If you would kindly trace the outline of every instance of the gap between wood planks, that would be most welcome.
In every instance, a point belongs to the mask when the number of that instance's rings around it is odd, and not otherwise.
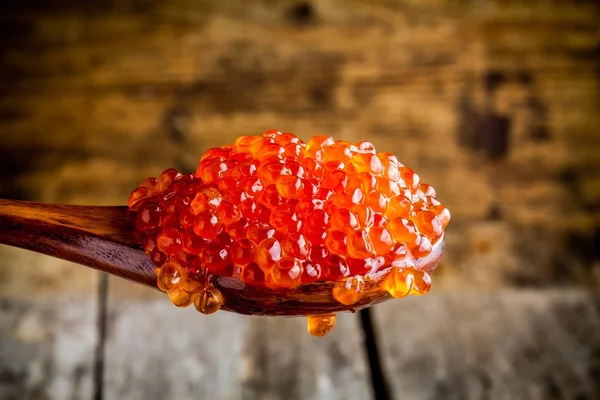
[[[372,320],[370,308],[366,308],[359,311],[361,326],[364,333],[364,345],[367,356],[371,379],[373,393],[375,400],[387,400],[391,399],[389,388],[382,366],[382,364],[377,344],[377,337],[375,328]]]
[[[104,380],[105,358],[105,350],[107,335],[107,317],[109,276],[104,273],[100,273],[98,284],[97,333],[97,342],[95,350],[93,368],[93,400],[104,400],[104,394],[103,390]],[[375,400],[390,400],[389,386],[383,370],[378,348],[376,332],[372,319],[370,309],[366,308],[358,312],[364,336],[364,347],[367,357],[371,380],[372,388],[372,392]]]
[[[99,273],[98,292],[97,337],[97,341],[94,358],[93,369],[93,400],[103,400],[104,373],[105,359],[105,351],[107,327],[108,288],[109,276],[105,273]]]

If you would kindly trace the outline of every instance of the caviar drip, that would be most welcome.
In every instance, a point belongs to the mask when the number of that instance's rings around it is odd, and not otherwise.
[[[231,145],[210,149],[203,155],[195,174],[184,174],[169,168],[158,177],[145,180],[130,196],[128,208],[136,214],[136,229],[143,236],[143,247],[156,266],[157,284],[177,307],[193,305],[204,314],[216,312],[226,300],[211,283],[217,276],[233,277],[246,284],[266,287],[274,291],[285,291],[318,281],[333,281],[332,297],[341,303],[350,306],[359,300],[366,279],[378,279],[382,288],[395,297],[424,294],[430,289],[431,280],[426,272],[415,268],[416,259],[426,256],[441,237],[450,219],[449,211],[435,199],[436,193],[431,186],[421,183],[417,174],[402,164],[391,153],[377,152],[370,142],[354,144],[319,135],[305,143],[292,134],[270,130],[259,136],[242,136]],[[309,316],[308,331],[322,337],[335,325],[335,314]]]

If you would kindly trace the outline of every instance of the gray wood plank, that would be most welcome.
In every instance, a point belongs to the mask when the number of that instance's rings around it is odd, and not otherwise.
[[[96,343],[95,299],[70,296],[52,295],[54,296],[39,296],[28,299],[0,296],[0,400],[16,400],[41,399],[46,400],[91,399],[93,388],[93,372],[94,350]]]
[[[323,338],[311,337],[306,330],[306,320],[302,318],[253,318],[249,324],[245,337],[246,359],[250,364],[242,381],[243,387],[243,399],[367,399],[371,397],[370,377],[362,341],[362,334],[357,316],[352,314],[338,314],[336,322],[336,327]]]
[[[166,296],[149,291],[142,293],[136,290],[135,296],[127,296],[125,283],[112,279],[109,293],[108,328],[105,361],[105,393],[107,399],[133,400],[154,398],[179,400],[204,398],[225,399],[368,399],[371,393],[369,375],[356,316],[349,314],[338,316],[337,327],[324,338],[314,338],[307,333],[305,318],[292,318],[248,317],[222,312],[207,316],[200,314],[193,308],[179,309],[172,305]]]
[[[572,399],[596,399],[600,393],[599,353],[600,349],[600,319],[599,304],[590,294],[583,291],[506,291],[491,293],[432,294],[419,298],[408,298],[384,304],[375,308],[375,318],[386,375],[395,399],[547,399],[551,398]]]
[[[107,342],[105,352],[105,384],[104,389],[107,399],[133,400],[138,399],[195,399],[202,398],[229,399],[240,398],[240,388],[237,383],[241,367],[243,337],[247,320],[240,316],[223,312],[205,317],[194,309],[179,309],[170,303],[167,297],[157,293],[143,298],[123,298],[109,297]]]

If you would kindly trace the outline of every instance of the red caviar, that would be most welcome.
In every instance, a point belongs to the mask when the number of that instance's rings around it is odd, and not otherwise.
[[[331,296],[341,303],[349,306],[359,301],[366,281],[374,274],[383,275],[381,287],[395,297],[411,294],[424,294],[429,290],[430,278],[425,272],[413,268],[416,259],[426,256],[441,238],[450,218],[450,212],[435,199],[436,193],[431,186],[421,183],[417,173],[402,164],[390,153],[378,153],[370,142],[353,144],[318,135],[305,143],[292,134],[270,130],[261,135],[239,137],[234,144],[211,149],[204,153],[195,174],[182,174],[174,169],[165,170],[157,179],[149,178],[131,193],[129,208],[136,213],[136,228],[143,237],[143,246],[157,267],[158,285],[178,307],[193,304],[203,313],[214,313],[228,300],[210,283],[213,276],[231,276],[251,286],[263,286],[273,290],[288,290],[317,281],[335,281]],[[335,319],[330,315],[310,317],[309,331],[321,336],[332,327]]]

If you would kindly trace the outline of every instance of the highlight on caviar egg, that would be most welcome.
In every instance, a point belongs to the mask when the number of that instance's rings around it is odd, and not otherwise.
[[[306,143],[293,134],[269,130],[261,135],[240,137],[233,144],[211,149],[203,153],[196,172],[184,174],[174,169],[167,169],[157,178],[148,178],[130,194],[129,209],[136,214],[136,229],[143,237],[142,245],[156,266],[157,285],[178,308],[193,304],[200,313],[212,314],[228,301],[212,283],[218,277],[231,277],[246,285],[266,288],[273,291],[297,290],[313,282],[333,282],[331,293],[333,300],[350,307],[361,300],[367,282],[376,280],[381,290],[396,298],[427,293],[432,283],[428,273],[416,267],[418,258],[427,256],[442,238],[451,214],[436,198],[435,189],[420,181],[419,176],[390,153],[377,151],[370,142],[351,143],[324,136],[315,136]],[[317,336],[324,336],[335,324],[335,314],[308,316],[308,332]]]

